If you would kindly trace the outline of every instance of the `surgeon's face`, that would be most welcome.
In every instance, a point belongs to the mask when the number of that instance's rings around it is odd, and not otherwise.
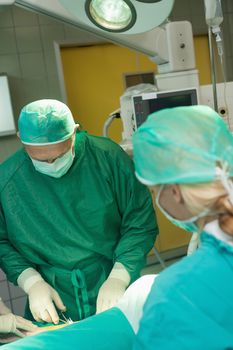
[[[179,220],[185,220],[189,219],[192,215],[186,206],[181,193],[180,189],[178,185],[166,185],[164,186],[163,186],[162,190],[159,196],[159,205],[169,214],[173,217]],[[156,186],[152,188],[155,195],[156,196],[159,194],[160,186]]]
[[[24,147],[30,158],[40,161],[50,163],[52,163],[57,159],[61,157],[69,151],[71,147],[73,147],[74,140],[74,136],[71,137],[71,138],[63,142],[56,144],[39,146],[29,145],[24,145]]]

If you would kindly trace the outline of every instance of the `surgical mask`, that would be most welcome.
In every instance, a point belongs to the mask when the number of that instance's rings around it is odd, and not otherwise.
[[[156,203],[158,207],[168,220],[180,228],[193,233],[194,232],[199,232],[200,230],[195,223],[198,219],[202,218],[207,215],[210,211],[209,209],[204,210],[203,212],[186,220],[180,220],[176,219],[173,217],[167,212],[161,206],[159,202],[160,196],[164,186],[161,186],[159,190],[158,194],[156,198]]]
[[[73,147],[61,157],[56,159],[53,163],[44,162],[36,160],[35,160],[31,158],[33,164],[36,170],[41,173],[55,178],[59,178],[66,174],[70,168],[73,162],[75,154],[74,153]]]

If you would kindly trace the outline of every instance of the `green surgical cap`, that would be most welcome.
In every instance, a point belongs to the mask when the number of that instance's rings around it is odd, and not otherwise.
[[[150,115],[148,118],[135,133],[133,137],[133,144],[136,175],[140,181],[147,185],[196,183],[205,182],[210,182],[216,178],[217,171],[216,166],[226,169],[228,176],[233,176],[233,137],[221,117],[213,110],[206,106],[197,105],[199,106],[180,107],[161,110]]]
[[[63,103],[59,101],[51,99],[45,99],[41,100],[35,101],[27,105],[21,110],[18,123],[19,130],[21,142],[25,144],[42,145],[53,144],[61,142],[66,140],[71,137],[74,132],[75,123],[71,112],[69,108]]]

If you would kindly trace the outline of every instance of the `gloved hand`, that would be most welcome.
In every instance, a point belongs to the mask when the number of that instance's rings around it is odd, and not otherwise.
[[[55,324],[59,323],[59,317],[56,310],[55,306],[62,311],[66,311],[66,308],[63,303],[59,295],[54,288],[53,288],[46,282],[44,280],[38,272],[32,268],[28,268],[28,269],[22,272],[18,279],[18,283],[21,288],[28,294],[29,300],[29,304],[30,310],[35,320],[39,322],[52,322]]]
[[[22,337],[26,336],[22,333],[22,329],[24,331],[34,332],[37,328],[38,327],[31,322],[19,316],[13,315],[12,313],[8,313],[8,314],[0,316],[0,333],[12,333],[18,336],[18,337]]]
[[[96,313],[99,313],[108,309],[114,306],[123,295],[127,287],[125,283],[119,279],[115,278],[108,278],[103,284],[100,289],[98,294],[97,301],[97,308]]]
[[[38,281],[28,290],[29,304],[30,309],[35,320],[41,322],[41,321],[52,322],[55,324],[59,324],[59,317],[56,310],[55,306],[62,311],[65,311],[66,309],[59,295],[49,284],[44,281]]]
[[[109,276],[105,282],[103,284],[99,290],[98,296],[97,298],[96,313],[99,313],[108,309],[114,306],[123,295],[130,282],[130,275],[122,264],[117,262],[114,266]]]

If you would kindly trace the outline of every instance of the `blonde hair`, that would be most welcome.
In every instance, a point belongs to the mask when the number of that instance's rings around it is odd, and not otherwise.
[[[179,186],[184,200],[187,207],[192,214],[196,215],[202,212],[208,208],[211,212],[215,213],[218,220],[220,226],[222,230],[230,235],[233,235],[233,205],[230,203],[227,191],[225,189],[220,181],[213,181],[215,182],[187,185],[187,184]],[[230,179],[233,180],[233,178]]]

